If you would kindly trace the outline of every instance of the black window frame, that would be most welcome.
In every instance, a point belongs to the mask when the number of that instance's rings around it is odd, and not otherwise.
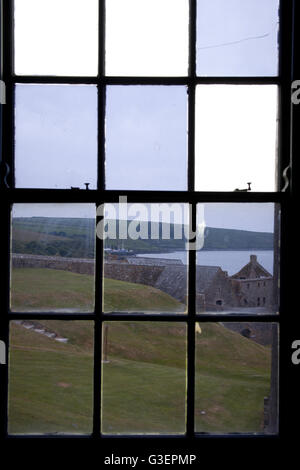
[[[296,77],[296,18],[300,19],[299,10],[295,0],[280,0],[279,75],[275,77],[197,77],[196,72],[196,0],[189,0],[189,69],[187,77],[105,77],[105,1],[99,0],[99,64],[98,77],[15,76],[14,72],[13,9],[14,0],[2,0],[3,62],[2,78],[6,86],[6,103],[2,109],[1,213],[1,234],[2,242],[0,247],[1,263],[0,297],[1,301],[0,336],[7,346],[7,359],[9,355],[9,323],[13,320],[30,319],[89,320],[94,322],[95,347],[94,354],[94,410],[92,435],[79,437],[97,440],[117,439],[115,435],[101,435],[101,376],[102,326],[104,321],[149,321],[162,322],[167,321],[182,322],[187,325],[188,348],[187,431],[185,435],[139,436],[129,435],[130,439],[171,439],[179,438],[184,442],[195,442],[202,438],[236,438],[236,434],[213,435],[197,433],[194,426],[195,376],[195,325],[196,321],[207,322],[274,322],[280,326],[279,360],[280,366],[279,435],[287,431],[286,421],[283,417],[287,396],[284,382],[286,363],[286,349],[289,345],[290,272],[291,264],[289,253],[293,223],[292,217],[295,206],[296,172],[291,173],[292,162],[295,170],[294,156],[299,147],[299,140],[295,131],[299,117],[297,108],[291,106],[291,83]],[[127,196],[129,202],[159,203],[168,202],[190,203],[192,207],[192,229],[196,227],[196,203],[247,203],[277,203],[281,206],[280,267],[280,302],[278,315],[239,315],[234,313],[225,315],[197,314],[195,298],[196,251],[189,251],[188,298],[188,315],[177,315],[112,314],[102,313],[102,303],[103,241],[96,239],[95,311],[91,314],[77,314],[45,312],[36,314],[10,312],[9,300],[10,276],[10,214],[12,203],[91,203],[100,204],[119,201],[119,196]],[[278,191],[273,193],[235,192],[202,192],[194,190],[195,164],[195,93],[197,84],[276,84],[279,89]],[[98,190],[81,190],[23,189],[14,187],[14,88],[16,83],[63,84],[96,84],[98,89]],[[104,176],[105,142],[105,90],[108,85],[182,85],[188,88],[188,179],[187,191],[120,191],[106,190]],[[21,439],[36,438],[36,435],[15,436],[7,434],[8,363],[0,368],[0,437],[7,439]],[[243,433],[237,437],[278,439],[278,435],[256,435]],[[56,435],[55,439],[77,439],[75,435]],[[46,434],[38,437],[45,439],[52,437]],[[10,168],[7,174],[5,163]]]

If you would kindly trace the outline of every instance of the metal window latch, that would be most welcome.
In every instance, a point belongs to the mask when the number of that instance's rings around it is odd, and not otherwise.
[[[241,189],[236,188],[234,191],[237,192],[246,192],[251,191],[251,184],[253,183],[249,182],[247,183],[248,187],[249,188]]]
[[[80,190],[80,187],[75,187],[71,186],[71,190]],[[86,185],[86,190],[89,190],[89,187],[90,183],[84,183],[85,187]]]
[[[6,162],[0,161],[0,187],[1,187],[9,188],[9,185],[7,181],[7,178],[10,172],[10,168],[8,164]]]
[[[290,184],[289,171],[291,168],[290,164],[283,170],[282,177],[283,179],[285,184],[284,185],[282,192],[285,192],[288,188]]]

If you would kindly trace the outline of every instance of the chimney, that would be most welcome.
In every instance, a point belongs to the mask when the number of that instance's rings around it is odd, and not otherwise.
[[[257,255],[250,255],[250,262],[253,263],[257,263]]]

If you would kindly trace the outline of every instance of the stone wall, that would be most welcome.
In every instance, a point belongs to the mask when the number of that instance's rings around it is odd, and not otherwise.
[[[230,278],[220,267],[196,266],[196,280],[197,308],[198,312],[205,311],[221,311],[231,307],[267,307],[272,304],[273,286],[273,278],[243,280]],[[183,264],[170,264],[162,265],[162,263],[144,264],[130,264],[125,260],[105,260],[104,267],[104,276],[108,278],[151,286],[165,292],[182,303],[186,303],[187,295],[187,266]],[[69,271],[81,274],[93,275],[95,267],[94,260],[88,259],[40,256],[39,255],[13,254],[12,259],[13,267],[22,268],[45,268]]]
[[[124,263],[116,263],[104,262],[104,276],[108,278],[147,285],[148,286],[155,286],[159,277],[164,269],[164,266],[151,266],[135,265],[131,265]]]
[[[149,286],[155,287],[167,293],[181,302],[185,300],[187,292],[186,286],[187,284],[187,269],[185,265],[176,264],[168,266],[156,265],[135,265],[120,261],[110,261],[104,263],[104,276],[112,279],[142,284]],[[22,254],[12,254],[12,266],[18,268],[45,268],[63,270],[83,274],[94,275],[94,260],[74,258],[53,257]]]
[[[228,276],[225,272],[220,269],[215,275],[212,283],[208,287],[205,292],[206,308],[208,310],[221,310],[228,307],[238,307],[240,304],[240,295],[239,290],[235,284]]]
[[[37,255],[17,254],[12,254],[12,266],[18,268],[45,268],[62,270],[69,271],[82,274],[94,274],[94,260],[86,259],[75,258],[42,256]]]
[[[273,278],[259,278],[257,279],[239,280],[241,287],[241,305],[245,307],[262,307],[271,306],[273,303]]]

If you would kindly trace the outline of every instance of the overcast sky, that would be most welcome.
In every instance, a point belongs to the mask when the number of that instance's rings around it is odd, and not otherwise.
[[[187,74],[188,62],[188,28],[189,0],[106,0],[106,67],[108,75],[172,75],[183,76]],[[84,0],[84,9],[82,0],[15,0],[15,23],[16,27],[15,44],[15,66],[17,74],[60,75],[96,75],[98,63],[97,23],[98,19],[98,0]],[[197,74],[202,75],[220,76],[235,75],[277,75],[277,57],[278,8],[279,0],[197,0]]]
[[[108,189],[120,189],[185,190],[187,181],[187,95],[185,87],[168,87],[156,86],[132,87],[110,86],[107,91],[106,138],[106,180]],[[231,190],[244,187],[251,180],[253,190],[271,191],[275,189],[275,175],[277,90],[275,86],[202,86],[196,90],[196,176],[195,185],[197,190]],[[84,189],[84,183],[89,182],[91,188],[96,188],[97,168],[97,91],[95,86],[33,85],[18,85],[16,92],[16,183],[18,187],[66,188],[78,186]],[[179,76],[187,74],[188,41],[188,0],[107,0],[106,49],[107,75],[168,75]],[[197,33],[197,71],[199,75],[228,75],[273,76],[277,74],[278,0],[198,0]],[[96,75],[98,55],[97,36],[97,0],[85,0],[83,9],[81,0],[16,0],[16,72],[20,74],[81,75]],[[248,229],[272,231],[267,209],[230,210],[227,205],[227,221],[220,222],[222,211],[212,207],[206,214],[207,225],[240,225]]]

